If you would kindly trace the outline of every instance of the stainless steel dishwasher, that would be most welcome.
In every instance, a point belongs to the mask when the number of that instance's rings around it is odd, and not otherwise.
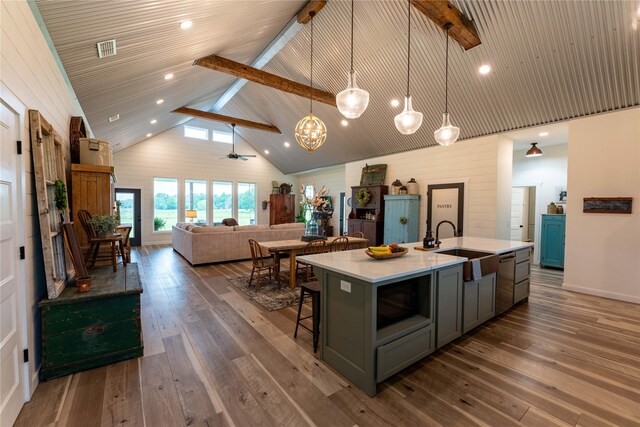
[[[513,306],[514,302],[514,283],[515,265],[516,257],[515,253],[511,252],[506,254],[500,255],[497,279],[495,313],[497,315],[501,314]]]

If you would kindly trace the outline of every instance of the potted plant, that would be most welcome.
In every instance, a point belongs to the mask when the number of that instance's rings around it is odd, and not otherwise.
[[[66,186],[62,180],[58,179],[54,183],[54,197],[56,208],[61,211],[64,211],[67,207],[67,193]]]
[[[98,215],[91,218],[89,222],[93,227],[97,233],[98,237],[106,237],[114,233],[118,224],[115,216],[109,215]]]
[[[154,231],[158,231],[164,228],[165,224],[166,224],[165,220],[159,217],[154,217]]]

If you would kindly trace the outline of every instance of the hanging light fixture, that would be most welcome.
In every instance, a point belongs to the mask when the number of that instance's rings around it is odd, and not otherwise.
[[[542,156],[542,154],[543,154],[541,149],[537,147],[537,143],[533,142],[535,143],[531,143],[531,148],[526,152],[525,156],[528,157],[535,157]]]
[[[410,57],[411,35],[411,4],[409,0],[407,1],[408,7],[408,39],[407,72],[407,90],[403,112],[395,116],[394,121],[396,127],[401,134],[413,134],[420,128],[423,118],[423,114],[412,109],[412,99],[409,92],[410,70]]]
[[[310,114],[299,121],[295,129],[295,137],[298,144],[310,152],[312,152],[322,146],[326,139],[327,131],[325,124],[321,119],[313,115],[312,106],[313,108],[313,17],[315,16],[315,12],[310,12],[311,20],[311,63],[310,80],[311,84],[310,105]]]
[[[369,93],[366,91],[357,87],[356,80],[356,74],[353,63],[354,51],[354,0],[351,0],[351,66],[348,78],[348,88],[338,93],[336,97],[336,103],[339,110],[347,119],[354,119],[360,117],[367,107],[369,102]]]
[[[449,146],[456,142],[459,136],[460,130],[459,128],[451,125],[448,110],[448,67],[449,35],[449,30],[452,26],[451,22],[445,25],[446,33],[446,57],[445,80],[445,111],[443,115],[443,119],[442,126],[434,132],[434,136],[437,143],[443,146]]]

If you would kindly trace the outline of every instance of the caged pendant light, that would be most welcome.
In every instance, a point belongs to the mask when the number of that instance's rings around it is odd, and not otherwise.
[[[395,116],[394,121],[395,125],[399,132],[406,135],[415,133],[421,126],[423,118],[423,114],[412,109],[412,99],[409,92],[410,70],[410,57],[411,35],[411,4],[409,0],[407,0],[408,8],[408,34],[407,77],[407,92],[405,98],[405,103],[403,112]]]
[[[338,93],[336,97],[336,102],[338,110],[348,119],[354,119],[360,117],[367,107],[369,102],[369,93],[366,91],[357,87],[356,80],[356,73],[354,69],[354,0],[351,0],[351,65],[348,78],[348,88]]]
[[[313,108],[313,17],[315,16],[315,12],[310,12],[311,20],[311,63],[310,80],[311,84],[310,105],[310,114],[300,120],[296,126],[295,131],[295,137],[298,144],[303,148],[310,152],[312,152],[321,147],[325,142],[327,135],[327,130],[323,121],[313,114],[312,106]]]
[[[456,142],[459,136],[460,130],[459,128],[451,125],[448,110],[448,69],[449,35],[449,30],[452,26],[451,22],[445,25],[446,33],[446,57],[445,80],[445,111],[443,115],[443,119],[442,126],[434,132],[434,136],[437,143],[443,146],[449,146]]]

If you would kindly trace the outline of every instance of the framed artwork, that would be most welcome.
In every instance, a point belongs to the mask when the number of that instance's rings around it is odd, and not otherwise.
[[[583,213],[602,213],[625,214],[632,214],[632,197],[626,197],[610,198],[604,197],[596,197],[592,198],[583,198]]]
[[[362,168],[360,186],[369,185],[383,185],[385,180],[386,174],[387,164],[381,164],[371,165],[365,164],[365,168]]]
[[[442,221],[451,221],[455,226],[459,236],[463,236],[464,200],[464,183],[452,183],[448,184],[436,184],[428,186],[427,197],[427,229],[435,232],[438,223]],[[441,231],[440,238],[453,237],[453,230],[449,227],[445,230],[444,227]]]

